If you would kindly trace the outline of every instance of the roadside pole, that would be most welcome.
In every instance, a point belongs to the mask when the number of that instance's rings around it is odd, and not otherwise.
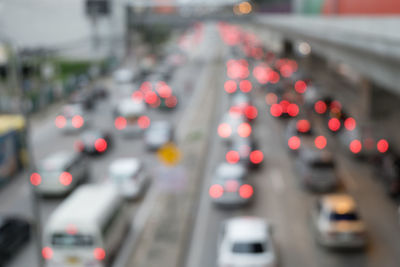
[[[25,92],[22,86],[21,76],[20,75],[21,67],[18,48],[12,45],[14,52],[12,58],[12,71],[13,75],[12,84],[13,87],[17,92],[19,96],[19,108],[24,118],[25,122],[27,150],[27,155],[29,168],[28,168],[30,175],[34,169],[35,171],[35,163],[33,155],[31,148],[30,138],[30,122],[28,110],[25,104],[26,104]],[[41,210],[41,205],[40,201],[39,196],[34,190],[30,182],[30,179],[27,179],[30,190],[31,200],[31,204],[34,221],[32,227],[34,236],[36,240],[36,251],[38,263],[39,267],[44,267],[44,260],[42,256],[42,233]]]

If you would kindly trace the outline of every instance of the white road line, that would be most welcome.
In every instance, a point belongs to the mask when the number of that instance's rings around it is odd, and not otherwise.
[[[283,192],[285,189],[285,183],[283,179],[282,174],[280,170],[275,168],[270,171],[270,178],[272,186],[275,192],[279,193],[283,193]]]

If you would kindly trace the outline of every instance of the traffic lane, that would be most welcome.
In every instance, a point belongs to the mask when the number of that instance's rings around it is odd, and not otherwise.
[[[389,200],[384,194],[382,189],[371,176],[373,172],[368,164],[354,160],[346,153],[337,146],[332,138],[328,138],[330,147],[335,153],[338,164],[337,168],[339,175],[343,182],[344,186],[344,191],[349,193],[354,196],[360,209],[361,214],[367,225],[370,244],[365,252],[361,252],[341,253],[324,249],[319,246],[315,247],[318,262],[324,266],[375,266],[379,263],[389,266],[395,266],[398,261],[399,250],[398,235],[399,231],[397,218],[396,205]],[[304,200],[310,204],[308,210],[313,208],[315,197],[311,194],[307,193],[310,199]],[[277,128],[281,128],[278,134],[282,136],[286,123],[280,123]],[[283,147],[287,147],[286,140],[282,138],[281,143]]]
[[[117,130],[114,130],[111,112],[112,104],[110,101],[101,101],[90,115],[92,115],[91,128],[96,128],[113,131],[114,143],[110,151],[104,155],[91,160],[91,177],[90,182],[99,182],[103,180],[107,171],[107,167],[114,158],[119,157],[135,156],[141,158],[147,153],[145,146],[141,138],[129,139],[124,139]],[[60,134],[54,125],[52,117],[42,125],[48,126],[37,128],[37,129],[45,132],[54,139],[44,138],[39,134],[35,135],[39,140],[39,145],[35,146],[35,159],[40,158],[57,149],[71,149],[77,137],[76,135],[65,135]],[[161,120],[177,121],[188,101],[184,101],[176,109],[169,112],[161,112],[157,110],[149,110],[149,115],[152,121]],[[35,252],[33,242],[30,242],[25,250],[19,255],[18,259],[11,263],[10,266],[22,266],[33,260],[35,256]],[[62,202],[62,199],[46,199],[41,201],[41,217],[43,224],[57,206]],[[177,73],[178,78],[174,79],[174,83],[182,84],[182,80],[193,74],[193,69],[198,69],[197,65],[194,66],[190,65],[190,67],[180,68]],[[18,183],[15,187],[19,189],[23,188],[26,194],[13,194],[18,195],[29,196],[30,187],[26,183],[25,179],[15,179]],[[26,214],[26,204],[30,199],[18,198],[18,209],[21,214]],[[144,157],[148,166],[153,166],[155,161],[157,161],[153,155],[150,154]],[[130,214],[134,214],[141,202],[140,200],[135,202],[130,202]],[[17,191],[8,189],[11,194]],[[186,94],[187,100],[192,95]],[[16,210],[15,205],[11,210]]]

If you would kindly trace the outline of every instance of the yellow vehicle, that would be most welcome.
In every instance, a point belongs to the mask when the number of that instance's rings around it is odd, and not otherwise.
[[[10,114],[0,114],[0,183],[8,179],[13,175],[20,170],[24,169],[28,164],[27,142],[26,127],[26,121],[22,115]]]

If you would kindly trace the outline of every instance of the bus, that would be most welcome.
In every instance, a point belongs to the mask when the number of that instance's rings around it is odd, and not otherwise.
[[[26,125],[26,121],[22,115],[14,114],[0,114],[0,183],[4,182],[11,178],[14,174],[28,166],[27,136]]]
[[[118,192],[116,188],[107,184],[92,184],[82,186],[76,190],[60,204],[50,217],[44,229],[42,255],[46,262],[46,267],[57,266],[83,266],[100,267],[109,266],[113,257],[120,247],[129,229],[129,224],[125,210],[125,204]]]

